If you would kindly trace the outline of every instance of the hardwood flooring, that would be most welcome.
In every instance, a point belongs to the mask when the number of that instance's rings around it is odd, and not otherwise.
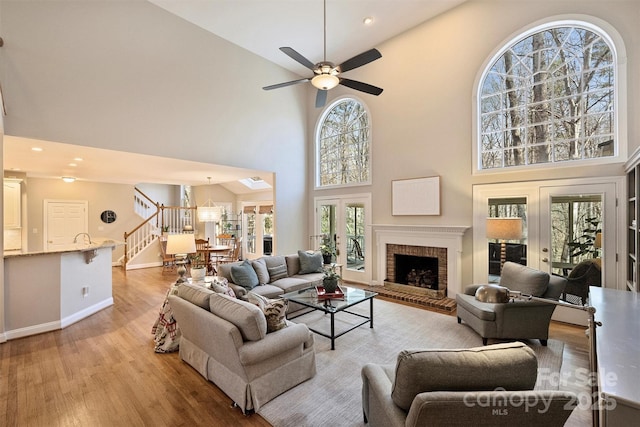
[[[214,385],[206,381],[190,366],[181,361],[177,353],[158,354],[153,351],[152,327],[174,275],[162,273],[161,267],[130,271],[125,275],[120,268],[113,268],[113,289],[114,305],[62,330],[10,341],[0,345],[0,426],[146,426],[214,425],[219,426],[270,426],[259,414],[244,416],[239,409],[231,407],[231,400]],[[587,345],[583,329],[554,323],[551,328],[551,337],[565,342],[564,369],[574,370],[588,366]],[[571,418],[573,426],[591,425],[588,410]]]

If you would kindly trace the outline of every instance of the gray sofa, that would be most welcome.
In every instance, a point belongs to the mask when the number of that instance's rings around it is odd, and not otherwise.
[[[482,338],[485,346],[490,338],[501,339],[539,339],[543,346],[547,344],[549,326],[555,305],[542,302],[519,300],[495,303],[479,301],[476,297],[476,292],[481,285],[470,285],[465,288],[464,293],[456,295],[458,324],[463,321],[478,333]],[[526,295],[531,295],[557,301],[562,293],[566,285],[566,279],[562,277],[553,275],[512,262],[506,262],[503,267],[499,285],[513,291],[519,291]]]
[[[295,324],[285,320],[287,327],[267,333],[267,321],[262,310],[254,304],[214,292],[201,286],[181,283],[176,294],[168,297],[173,314],[182,333],[179,349],[180,357],[199,372],[204,378],[216,384],[243,412],[259,410],[261,406],[278,395],[315,375],[316,371],[313,335],[304,324]]]
[[[365,422],[374,427],[453,426],[506,426],[529,425],[563,426],[578,401],[575,393],[560,391],[541,391],[533,390],[537,377],[537,359],[534,352],[524,344],[518,342],[466,349],[432,350],[405,350],[399,354],[396,365],[385,365],[367,364],[362,369],[362,401]]]
[[[282,256],[266,256],[253,260],[247,260],[227,264],[223,264],[218,267],[218,275],[227,279],[231,287],[239,298],[246,299],[246,295],[249,290],[269,298],[275,298],[285,293],[308,288],[322,283],[323,274],[321,268],[307,273],[302,268],[299,253]],[[242,286],[234,282],[231,272],[232,266],[238,266],[245,262],[249,262],[253,268],[258,279],[258,283],[254,288]],[[291,305],[290,310],[295,307]]]

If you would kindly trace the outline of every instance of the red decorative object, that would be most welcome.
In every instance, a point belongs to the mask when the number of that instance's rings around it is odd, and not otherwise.
[[[324,287],[320,285],[317,285],[316,287],[318,298],[318,300],[337,299],[344,299],[344,293],[339,286],[336,288],[335,292],[331,293],[326,292]]]

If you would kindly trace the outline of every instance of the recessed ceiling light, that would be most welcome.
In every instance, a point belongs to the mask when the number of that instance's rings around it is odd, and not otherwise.
[[[71,183],[75,181],[77,179],[73,177],[69,177],[65,176],[66,177],[62,177],[62,179],[64,182]]]
[[[68,166],[75,167],[77,167],[77,164],[75,163],[69,163]]]
[[[41,152],[43,151],[43,149],[39,147],[32,147],[31,149],[32,151]]]
[[[72,160],[76,161],[83,161],[83,158],[79,157],[77,157]]]
[[[370,25],[373,24],[374,20],[373,17],[366,17],[363,19],[363,23],[366,25]]]

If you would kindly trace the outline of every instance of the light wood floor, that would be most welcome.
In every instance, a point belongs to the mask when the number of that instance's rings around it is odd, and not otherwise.
[[[113,268],[113,287],[114,305],[65,329],[10,341],[0,345],[0,426],[116,426],[168,425],[269,426],[259,415],[244,416],[216,386],[206,381],[192,368],[180,360],[178,354],[154,354],[151,328],[173,278],[173,274],[162,275],[160,267],[130,271],[125,276],[120,268]],[[587,345],[583,329],[554,323],[551,328],[551,337],[565,342],[564,363],[566,368],[573,370],[588,366]],[[591,424],[588,410],[572,416],[570,425],[586,426]]]

